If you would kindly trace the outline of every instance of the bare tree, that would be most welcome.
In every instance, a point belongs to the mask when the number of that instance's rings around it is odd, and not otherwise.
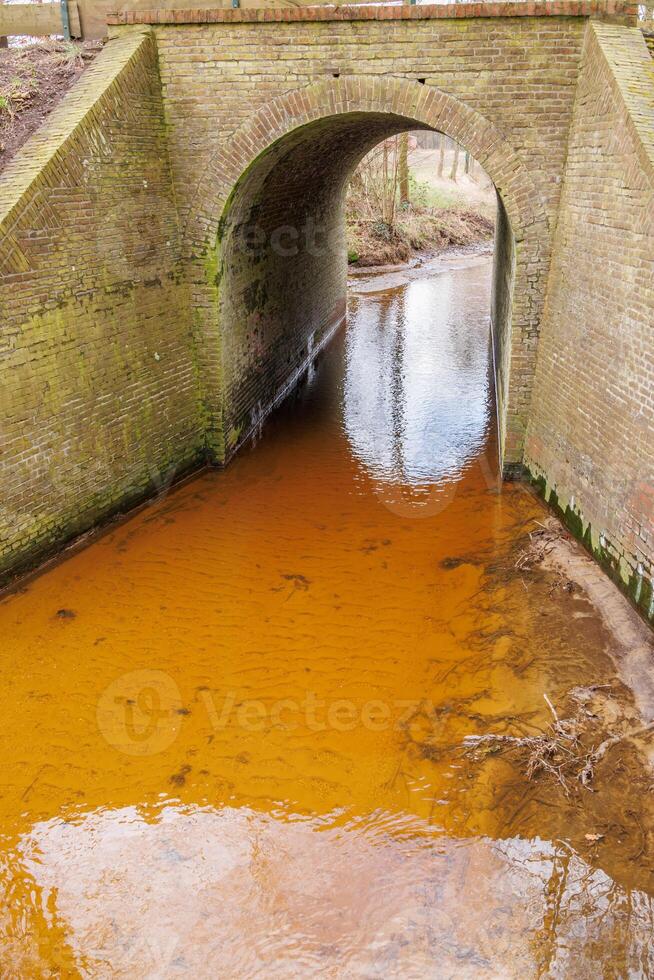
[[[458,143],[454,141],[454,154],[450,176],[450,180],[456,182],[457,178],[458,165],[459,159],[460,147]]]
[[[399,146],[398,151],[399,155],[398,164],[399,193],[400,203],[401,206],[408,206],[410,202],[408,155],[408,148],[409,140],[408,133],[402,133],[399,137]]]
[[[393,137],[380,144],[363,159],[351,181],[350,186],[361,199],[361,207],[368,216],[366,220],[381,222],[391,231],[394,227],[398,188],[399,164],[399,137]]]

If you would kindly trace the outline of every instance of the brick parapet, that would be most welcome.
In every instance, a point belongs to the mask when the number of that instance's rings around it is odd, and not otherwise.
[[[620,0],[517,0],[515,2],[412,5],[406,4],[365,4],[259,8],[253,7],[203,7],[184,9],[153,8],[148,10],[125,10],[108,13],[108,25],[140,25],[175,24],[303,22],[391,20],[432,20],[486,18],[543,17],[569,17],[619,19],[626,23],[636,23],[639,5]]]

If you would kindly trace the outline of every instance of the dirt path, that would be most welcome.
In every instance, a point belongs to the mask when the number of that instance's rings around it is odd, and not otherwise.
[[[439,195],[470,207],[482,206],[482,210],[488,208],[488,215],[493,215],[496,203],[494,187],[491,180],[479,164],[475,163],[473,172],[470,176],[464,172],[464,153],[460,154],[456,182],[450,179],[454,153],[451,147],[447,149],[444,156],[443,177],[438,178],[439,149],[416,148],[409,152],[409,164],[411,172],[418,183],[425,184]]]

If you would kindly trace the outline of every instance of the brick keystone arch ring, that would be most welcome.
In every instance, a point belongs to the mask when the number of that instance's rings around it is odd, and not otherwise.
[[[263,105],[235,131],[229,141],[212,156],[197,189],[184,232],[185,252],[200,255],[213,244],[225,205],[242,175],[261,154],[285,136],[308,123],[347,113],[393,114],[414,120],[419,124],[444,133],[465,147],[487,172],[501,196],[517,242],[547,236],[548,220],[541,196],[521,158],[498,128],[482,115],[441,90],[402,78],[384,76],[354,75],[321,80],[290,92]]]

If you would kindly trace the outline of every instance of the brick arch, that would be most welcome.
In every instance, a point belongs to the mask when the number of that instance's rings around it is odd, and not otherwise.
[[[324,194],[311,202],[336,230],[346,180],[359,158],[381,140],[397,132],[423,128],[444,132],[466,147],[485,169],[499,191],[499,201],[491,318],[495,347],[495,388],[498,402],[501,458],[508,469],[521,463],[550,252],[549,219],[538,179],[498,127],[461,101],[433,87],[397,77],[347,76],[326,79],[289,92],[260,106],[211,156],[193,197],[183,234],[184,252],[189,268],[201,383],[208,422],[209,452],[221,461],[229,458],[272,406],[290,378],[297,376],[310,354],[326,341],[332,324],[344,318],[346,306],[346,263],[338,261],[311,269],[308,249],[294,266],[283,266],[273,254],[246,259],[234,252],[241,230],[259,224],[256,214],[295,227],[306,200],[299,171],[319,177],[325,160]],[[342,142],[343,130],[349,129],[350,142]],[[340,138],[340,155],[334,152]]]
[[[235,131],[228,144],[214,152],[198,185],[184,232],[186,250],[197,254],[210,247],[226,204],[239,180],[257,158],[281,139],[300,127],[319,120],[348,113],[389,114],[414,121],[417,128],[423,127],[442,132],[464,146],[488,173],[503,201],[516,242],[547,232],[548,222],[546,208],[538,188],[518,154],[500,130],[485,117],[459,100],[436,88],[399,77],[352,75],[322,80],[289,92],[263,105]]]

